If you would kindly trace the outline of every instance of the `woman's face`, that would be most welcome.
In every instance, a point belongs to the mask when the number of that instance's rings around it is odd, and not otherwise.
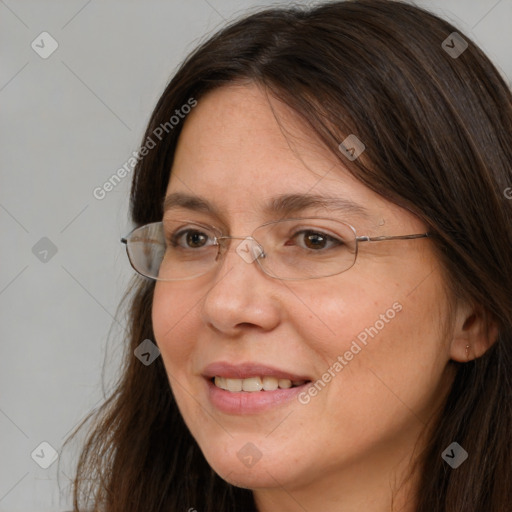
[[[451,349],[439,322],[447,310],[443,282],[430,240],[425,239],[360,243],[356,264],[347,271],[330,277],[298,281],[281,281],[264,274],[256,262],[247,263],[235,249],[243,240],[233,240],[222,260],[207,274],[192,280],[156,283],[152,313],[154,332],[176,401],[187,425],[213,469],[226,480],[238,486],[268,490],[283,486],[292,494],[335,481],[342,493],[344,483],[388,474],[408,460],[419,433],[439,403],[451,377],[447,367]],[[255,86],[231,86],[218,89],[204,97],[185,121],[166,194],[181,193],[200,198],[210,205],[212,212],[179,206],[169,209],[162,219],[184,218],[218,226],[225,234],[244,237],[266,222],[284,217],[265,213],[265,206],[278,196],[290,194],[337,197],[350,205],[344,208],[316,205],[289,213],[288,217],[320,216],[344,221],[354,226],[358,235],[380,236],[424,233],[427,227],[412,214],[388,202],[353,178],[333,155],[319,145],[282,103],[271,101],[283,125],[280,129],[264,94]],[[284,390],[228,391],[211,383],[214,376],[230,379],[217,381],[222,387],[259,389],[259,377],[271,389],[279,377]],[[300,386],[286,389],[290,381],[309,381]]]

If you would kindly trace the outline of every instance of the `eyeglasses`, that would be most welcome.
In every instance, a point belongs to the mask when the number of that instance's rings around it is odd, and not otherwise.
[[[228,248],[228,239],[244,240],[236,247],[236,251],[246,263],[257,262],[264,273],[274,278],[284,280],[306,280],[332,276],[350,269],[356,261],[359,243],[423,238],[433,236],[429,233],[393,236],[357,236],[354,227],[341,221],[318,217],[304,218],[294,218],[272,221],[257,227],[249,237],[226,236],[216,227],[186,220],[168,220],[152,223],[136,228],[120,241],[125,244],[129,260],[134,270],[147,278],[163,281],[175,281],[192,279],[203,275],[212,270],[221,259],[221,251]]]

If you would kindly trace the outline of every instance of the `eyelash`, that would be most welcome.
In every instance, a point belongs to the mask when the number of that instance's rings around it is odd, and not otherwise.
[[[318,230],[308,229],[297,230],[292,236],[288,237],[291,239],[296,239],[300,235],[306,234],[311,235],[320,235],[325,242],[333,244],[337,246],[345,245],[343,241]],[[201,235],[205,235],[208,239],[210,238],[207,234],[196,229],[185,229],[170,235],[167,239],[168,243],[173,247],[177,247],[184,248],[179,244],[179,240],[184,236],[190,233],[193,233]],[[332,247],[322,247],[321,250],[326,250]],[[320,252],[320,250],[311,249],[315,252]],[[208,246],[202,246],[196,249],[204,248]],[[194,248],[189,248],[185,247],[184,249],[189,249],[194,250]],[[214,244],[210,244],[211,247]]]

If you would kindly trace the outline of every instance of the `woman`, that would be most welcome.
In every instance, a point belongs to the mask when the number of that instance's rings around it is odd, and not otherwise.
[[[306,511],[505,512],[512,508],[512,296],[512,211],[508,191],[512,185],[512,104],[510,91],[492,64],[469,38],[441,19],[409,4],[377,0],[330,2],[312,9],[291,8],[266,10],[231,24],[191,54],[173,78],[153,111],[133,179],[130,210],[136,229],[125,238],[131,263],[139,273],[129,294],[131,332],[122,379],[102,410],[80,458],[75,491],[75,510],[84,510],[79,503],[99,511]]]

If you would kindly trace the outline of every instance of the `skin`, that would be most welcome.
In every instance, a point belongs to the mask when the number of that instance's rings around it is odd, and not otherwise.
[[[350,270],[328,278],[299,281],[280,281],[264,274],[256,263],[246,264],[234,250],[240,241],[233,240],[221,263],[207,275],[188,281],[156,282],[152,314],[154,331],[174,395],[186,423],[211,466],[222,478],[237,486],[253,489],[260,512],[318,510],[352,512],[413,511],[418,473],[405,480],[423,440],[420,435],[442,401],[455,375],[450,359],[467,361],[466,345],[470,343],[470,358],[486,350],[478,311],[466,304],[456,306],[453,325],[446,318],[448,295],[430,239],[360,243],[357,261]],[[428,229],[416,216],[388,202],[353,178],[338,160],[303,128],[289,108],[274,99],[270,101],[287,136],[278,124],[265,94],[255,85],[227,86],[208,93],[186,119],[179,142],[166,194],[179,191],[199,195],[215,205],[221,217],[180,209],[169,213],[222,227],[224,233],[244,237],[270,219],[263,214],[262,205],[272,196],[291,192],[337,195],[366,207],[368,217],[316,208],[301,212],[301,216],[330,216],[352,224],[359,235],[379,236],[424,233]],[[374,324],[396,302],[403,308],[306,406],[295,400],[268,412],[241,416],[222,413],[209,402],[201,371],[213,361],[255,361],[319,379],[347,351],[358,334]],[[243,465],[236,454],[249,441],[263,454],[253,467]]]

